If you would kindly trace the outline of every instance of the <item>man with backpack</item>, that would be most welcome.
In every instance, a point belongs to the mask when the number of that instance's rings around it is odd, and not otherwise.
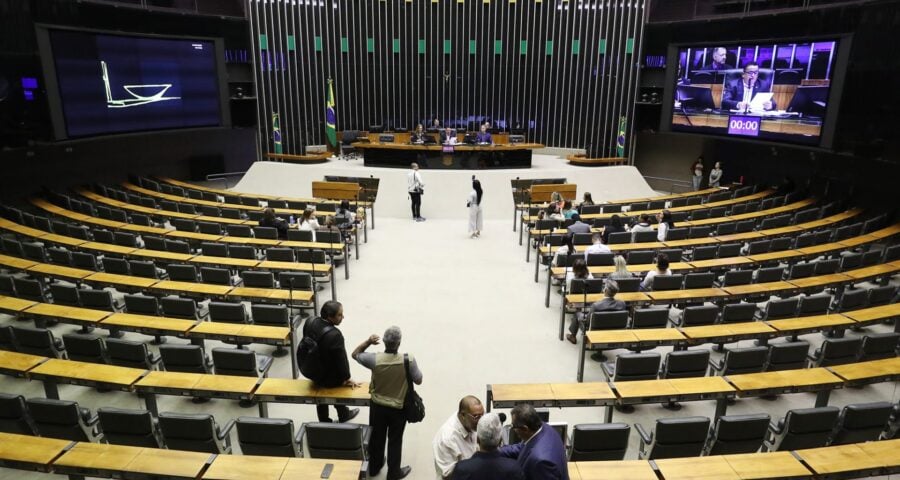
[[[308,320],[303,327],[303,337],[298,348],[298,359],[301,373],[318,387],[331,388],[343,386],[357,387],[361,384],[351,379],[348,357],[345,347],[344,337],[337,327],[342,323],[344,317],[342,304],[332,300],[324,303],[320,311],[320,316]],[[338,422],[343,423],[355,418],[359,413],[359,408],[351,409],[343,405],[335,405],[338,415]],[[319,422],[332,422],[328,412],[328,405],[320,404],[316,407]]]

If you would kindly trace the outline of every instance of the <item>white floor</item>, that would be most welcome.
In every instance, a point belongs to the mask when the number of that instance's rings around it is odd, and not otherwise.
[[[350,281],[339,278],[338,295],[343,304],[346,318],[342,327],[349,352],[371,333],[382,334],[386,327],[397,324],[403,331],[402,349],[415,355],[425,376],[420,390],[428,411],[424,422],[406,427],[403,462],[412,466],[414,479],[433,479],[431,441],[437,429],[456,409],[457,402],[463,395],[474,394],[483,400],[487,383],[553,382],[575,382],[577,347],[557,339],[560,295],[553,293],[550,309],[544,308],[544,283],[533,283],[534,263],[525,263],[525,247],[518,246],[518,234],[512,231],[511,219],[486,221],[482,239],[468,239],[463,219],[448,219],[430,214],[426,197],[423,211],[429,220],[420,224],[404,218],[379,217],[367,243],[361,246],[361,259],[352,261]],[[160,396],[160,411],[211,412],[221,424],[242,415],[257,415],[256,409],[242,409],[233,401],[217,400],[197,406],[187,398]],[[143,402],[134,394],[118,392],[100,393],[84,387],[60,386],[61,397],[93,409],[104,406],[143,408]],[[681,411],[673,412],[656,405],[639,406],[634,414],[615,413],[614,421],[640,423],[651,429],[655,418],[696,415],[713,416],[714,401],[687,402]],[[785,395],[774,401],[758,399],[742,400],[728,409],[729,414],[767,412],[777,419],[790,408],[813,407],[815,394]],[[836,390],[829,404],[840,406],[860,401],[898,400],[897,383],[886,383],[859,389]],[[602,408],[553,409],[550,420],[570,423],[602,422]],[[273,404],[269,416],[293,418],[296,426],[316,419],[314,406]],[[0,391],[23,393],[26,397],[43,396],[42,384],[0,376]],[[41,479],[53,476],[0,469],[0,479]],[[270,377],[290,377],[289,357],[277,358]],[[585,381],[605,381],[598,363],[587,359]],[[633,428],[627,459],[637,458],[639,437]],[[368,371],[352,363],[353,378],[367,381]],[[57,335],[76,330],[73,326],[61,325],[53,328]],[[803,337],[816,345],[823,338],[817,334]],[[367,422],[368,413],[365,408],[356,421]],[[129,333],[128,338],[150,340],[144,336]],[[269,347],[254,347],[257,352],[269,353]],[[885,324],[867,330],[888,331]],[[239,451],[234,431],[235,454]],[[218,346],[216,342],[208,342],[208,348]],[[667,347],[656,350],[664,355]]]

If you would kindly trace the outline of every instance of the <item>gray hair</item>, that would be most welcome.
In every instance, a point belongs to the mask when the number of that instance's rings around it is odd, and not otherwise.
[[[400,328],[396,326],[390,326],[384,333],[382,339],[384,343],[386,351],[396,351],[399,347],[402,338],[402,334]]]
[[[618,293],[619,289],[616,280],[610,278],[606,280],[605,287],[604,291],[606,296],[612,298]]]
[[[501,422],[499,416],[495,413],[487,413],[478,421],[477,428],[477,442],[483,451],[493,451],[499,446],[501,439]]]

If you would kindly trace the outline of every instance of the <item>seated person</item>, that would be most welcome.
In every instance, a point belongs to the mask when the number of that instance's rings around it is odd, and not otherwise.
[[[703,67],[706,70],[727,70],[735,68],[726,63],[727,50],[723,47],[716,47],[713,51],[712,56],[712,60],[710,63]]]
[[[425,135],[424,130],[422,124],[418,124],[413,132],[410,136],[410,143],[415,144],[423,144],[427,141],[427,136]]]
[[[446,127],[441,134],[440,140],[442,144],[457,144],[457,136],[455,131],[451,127]]]
[[[639,223],[632,226],[630,230],[633,234],[637,232],[654,231],[650,223],[650,218],[648,214],[641,214],[640,216]],[[635,235],[632,235],[632,242],[634,242]]]
[[[487,131],[488,127],[488,124],[483,124],[480,128],[479,132],[476,135],[476,143],[481,144],[492,144],[492,138],[491,134]]]
[[[600,233],[596,233],[592,236],[593,244],[586,249],[585,254],[585,260],[587,261],[589,255],[596,253],[612,253],[609,247],[603,244],[602,240],[602,236]]]
[[[721,105],[723,109],[745,111],[749,109],[751,101],[758,93],[771,91],[771,80],[761,81],[758,79],[759,75],[759,65],[755,62],[749,62],[744,66],[744,70],[740,79],[735,79],[727,83],[724,87]],[[773,99],[762,104],[764,110],[772,110],[776,109],[776,103]]]
[[[651,290],[653,283],[653,278],[657,275],[671,275],[672,273],[669,267],[669,261],[667,255],[663,253],[659,253],[657,259],[657,266],[656,270],[652,270],[647,273],[644,279],[641,283],[641,289],[646,291]]]
[[[604,297],[591,305],[591,311],[595,312],[614,311],[621,311],[626,309],[626,304],[622,301],[614,298],[618,292],[618,283],[613,279],[609,279],[605,282],[604,291]],[[569,332],[565,337],[571,344],[577,344],[577,334],[582,321],[589,321],[589,317],[583,316],[580,312],[573,315],[568,328]]]
[[[567,228],[568,233],[572,234],[579,233],[591,233],[591,227],[588,223],[583,222],[581,217],[577,212],[570,217],[575,221]]]
[[[288,223],[283,219],[279,217],[276,217],[274,209],[270,208],[265,208],[262,219],[259,222],[259,226],[264,227],[276,228],[277,232],[278,238],[283,239],[287,238]]]

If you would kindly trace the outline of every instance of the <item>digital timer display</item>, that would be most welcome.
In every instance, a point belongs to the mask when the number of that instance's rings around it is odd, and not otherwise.
[[[728,120],[728,134],[733,135],[740,135],[758,137],[760,130],[761,117],[755,116],[743,116],[731,115]]]

